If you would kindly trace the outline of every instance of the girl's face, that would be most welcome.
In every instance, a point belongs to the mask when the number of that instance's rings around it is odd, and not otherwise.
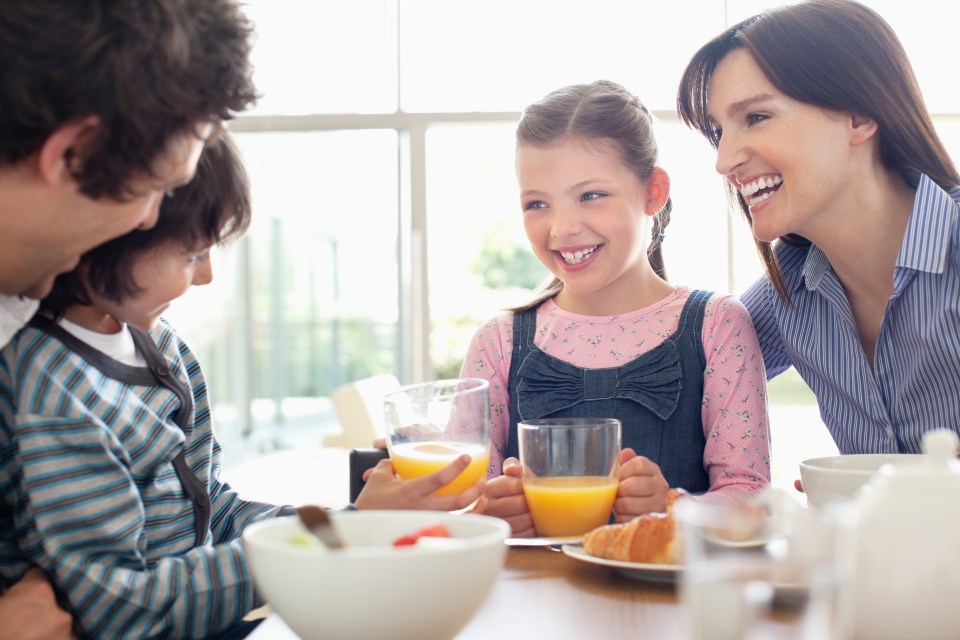
[[[781,236],[796,233],[815,241],[819,234],[835,232],[838,215],[856,206],[857,187],[865,182],[866,174],[859,143],[863,141],[862,119],[795,100],[778,90],[767,78],[745,48],[734,50],[719,62],[708,84],[710,116],[720,133],[716,168],[742,195],[748,204],[754,236],[763,241],[772,241]]]
[[[645,184],[623,161],[618,147],[610,141],[575,138],[566,138],[546,146],[520,145],[517,150],[517,169],[526,234],[537,257],[565,285],[557,301],[566,300],[566,309],[599,315],[620,312],[610,310],[636,297],[645,277],[652,273],[646,254],[649,218],[661,209],[669,192],[669,182],[665,173],[658,168]]]
[[[145,331],[150,330],[173,300],[185,294],[191,286],[208,284],[213,280],[209,246],[193,251],[185,249],[178,243],[168,243],[141,254],[133,263],[132,272],[133,280],[140,289],[138,293],[126,297],[119,303],[104,299],[98,296],[92,296],[94,305],[98,310],[111,316],[118,322],[127,323]]]

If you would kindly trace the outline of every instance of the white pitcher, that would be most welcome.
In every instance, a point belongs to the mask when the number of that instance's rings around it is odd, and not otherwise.
[[[924,435],[924,454],[913,461],[884,465],[855,501],[858,522],[854,530],[854,564],[852,606],[853,635],[857,640],[954,639],[960,637],[960,462],[957,458],[958,437],[952,430],[933,430]]]

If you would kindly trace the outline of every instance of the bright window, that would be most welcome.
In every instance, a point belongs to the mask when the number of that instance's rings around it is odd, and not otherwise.
[[[726,26],[777,3],[761,0],[680,0],[658,3],[599,0],[588,5],[570,0],[487,0],[481,4],[440,0],[352,0],[346,3],[305,0],[250,0],[248,10],[259,32],[254,57],[262,99],[256,109],[233,122],[254,186],[255,223],[242,242],[217,255],[217,279],[175,306],[171,318],[201,355],[210,383],[222,435],[251,435],[267,448],[283,441],[298,423],[310,425],[314,445],[333,420],[327,396],[341,382],[380,373],[393,373],[406,382],[455,373],[474,329],[501,309],[522,300],[545,272],[532,256],[523,233],[513,170],[513,129],[524,105],[565,84],[609,77],[631,88],[658,116],[661,163],[671,174],[675,209],[664,249],[668,274],[674,283],[737,293],[762,273],[747,227],[739,217],[730,218],[708,143],[678,123],[674,110],[676,84],[687,60],[697,47]],[[956,157],[960,157],[960,103],[950,82],[953,60],[942,54],[960,17],[960,7],[924,0],[872,0],[868,2],[890,21],[908,50],[938,126]],[[800,451],[830,443],[808,426],[819,422],[810,394],[795,376],[786,375],[770,386],[775,425],[782,415],[803,437],[774,439]]]

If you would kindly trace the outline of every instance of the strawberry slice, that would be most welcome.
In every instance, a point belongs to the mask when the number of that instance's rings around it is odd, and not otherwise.
[[[450,537],[448,531],[443,524],[436,524],[427,526],[413,533],[402,536],[398,538],[392,543],[394,547],[414,545],[422,537]]]

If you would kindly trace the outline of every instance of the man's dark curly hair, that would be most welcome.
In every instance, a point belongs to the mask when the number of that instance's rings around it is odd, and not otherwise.
[[[130,197],[128,185],[133,177],[151,174],[152,166],[174,136],[193,129],[198,123],[227,121],[257,100],[249,60],[253,27],[234,0],[0,0],[0,164],[15,163],[37,152],[59,126],[93,115],[102,122],[85,145],[75,175],[83,192],[94,199],[104,196],[121,201]]]

